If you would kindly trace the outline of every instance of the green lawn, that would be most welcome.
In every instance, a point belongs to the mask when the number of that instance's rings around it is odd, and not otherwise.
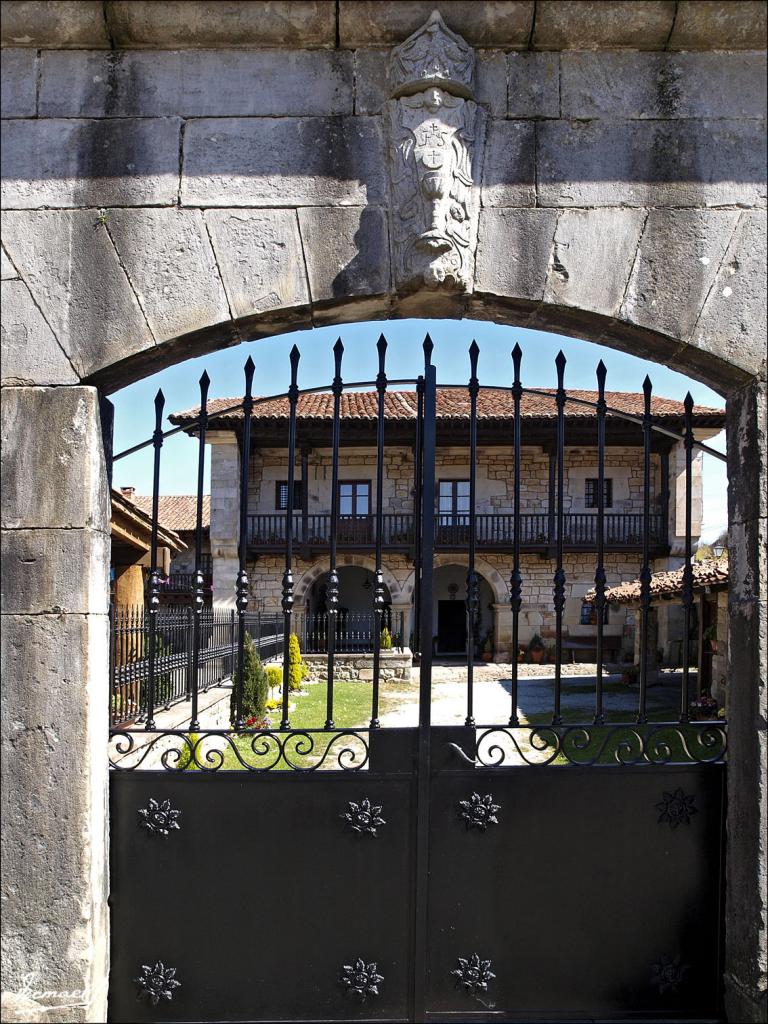
[[[359,681],[339,681],[334,684],[334,721],[336,729],[364,728],[370,723],[373,684]],[[296,705],[290,716],[291,730],[323,729],[326,720],[327,680],[305,684],[305,690],[291,695],[291,702]],[[276,750],[274,741],[251,736],[240,736],[233,738],[241,757],[249,765],[271,764]],[[335,733],[312,733],[314,745],[310,752],[300,737],[290,741],[291,759],[294,765],[309,767],[322,757]],[[396,703],[395,694],[402,692],[409,685],[400,681],[380,684],[379,713],[383,714]],[[244,770],[235,753],[228,748],[223,769]],[[268,712],[275,733],[279,729],[281,709]],[[284,771],[290,767],[282,759],[273,768]],[[268,751],[263,758],[253,752],[262,748]],[[342,745],[338,741],[333,749],[340,749]]]

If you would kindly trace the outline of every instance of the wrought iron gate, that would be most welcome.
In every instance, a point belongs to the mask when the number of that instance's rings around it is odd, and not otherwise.
[[[513,531],[509,562],[512,650],[516,652],[526,583],[521,561],[521,404],[529,393],[554,402],[556,501],[552,550],[555,663],[547,724],[526,721],[520,714],[517,658],[510,663],[509,714],[502,722],[476,722],[474,646],[467,644],[464,725],[431,724],[432,647],[433,609],[435,458],[440,420],[431,342],[425,342],[425,373],[415,381],[387,380],[383,338],[376,381],[343,384],[339,341],[330,391],[333,397],[329,617],[338,611],[338,481],[344,389],[376,388],[376,507],[372,546],[376,567],[371,608],[380,628],[384,607],[382,532],[386,394],[393,384],[415,388],[413,560],[416,568],[414,646],[420,649],[419,723],[417,728],[382,728],[379,715],[380,629],[375,627],[370,722],[344,729],[334,725],[335,629],[327,630],[327,723],[318,729],[290,728],[289,659],[285,658],[280,727],[256,730],[244,724],[238,685],[235,728],[201,729],[198,701],[199,641],[192,646],[189,722],[179,729],[159,725],[156,634],[150,623],[158,608],[157,527],[163,400],[156,401],[152,571],[148,591],[147,673],[143,693],[144,720],[111,730],[111,942],[110,1020],[116,1021],[720,1020],[725,722],[689,720],[688,642],[693,593],[691,559],[692,400],[685,401],[686,552],[683,603],[686,626],[679,713],[661,722],[648,712],[648,653],[643,641],[636,714],[621,721],[605,711],[603,660],[606,423],[622,418],[640,430],[643,457],[641,633],[645,633],[651,601],[651,455],[654,435],[679,436],[654,420],[648,379],[639,415],[609,407],[603,366],[597,368],[598,398],[594,404],[565,390],[565,359],[557,359],[557,389],[551,392],[522,388],[520,348],[512,352],[512,385],[488,390],[512,405]],[[593,409],[598,470],[595,560],[597,671],[591,720],[571,723],[563,708],[563,652],[566,408]],[[299,352],[293,348],[287,404],[287,490],[282,611],[286,642],[294,614],[293,497],[297,426]],[[242,680],[249,587],[247,572],[248,473],[252,409],[253,363],[247,362],[242,410],[240,566],[236,581],[239,674]],[[476,473],[478,438],[478,348],[470,348],[469,408],[470,496],[466,536],[468,637],[478,609]],[[204,374],[194,431],[199,439],[198,495],[202,494],[209,379]],[[200,501],[193,604],[198,629],[203,610]]]

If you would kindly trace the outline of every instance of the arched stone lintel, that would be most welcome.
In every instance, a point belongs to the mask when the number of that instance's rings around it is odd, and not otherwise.
[[[312,566],[304,572],[296,584],[294,594],[295,606],[301,606],[307,600],[313,585],[330,570],[330,559],[328,555],[316,560]],[[400,585],[398,581],[386,567],[382,565],[382,571],[385,585],[389,592],[392,604],[402,604],[408,600],[408,590]],[[374,574],[376,568],[375,559],[361,555],[342,555],[337,561],[337,570],[352,566],[366,569]]]
[[[499,572],[489,563],[485,559],[476,557],[475,562],[476,571],[485,579],[492,591],[495,604],[506,605],[509,599],[507,584]],[[466,558],[449,553],[436,553],[433,559],[433,565],[435,569],[450,565],[466,568]],[[402,589],[412,592],[415,581],[415,569],[409,575]]]
[[[412,318],[453,319],[474,319],[502,325],[552,332],[602,345],[662,364],[698,380],[725,396],[754,378],[741,368],[714,354],[660,332],[591,310],[476,292],[463,298],[451,294],[419,293],[403,297],[384,295],[340,299],[334,302],[290,307],[261,316],[253,316],[214,324],[195,332],[160,342],[155,346],[113,363],[83,379],[85,383],[94,384],[108,394],[169,366],[239,344],[310,328],[376,320]]]

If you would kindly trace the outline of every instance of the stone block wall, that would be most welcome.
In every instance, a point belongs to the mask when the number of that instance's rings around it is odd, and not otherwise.
[[[479,447],[477,462],[477,510],[479,514],[511,513],[513,508],[514,456],[511,446]],[[606,477],[613,479],[613,513],[641,513],[643,506],[642,449],[612,446],[606,453]],[[257,449],[251,459],[249,474],[249,512],[257,514],[275,514],[275,483],[287,479],[286,451],[279,449]],[[388,446],[385,453],[384,480],[384,513],[411,513],[413,508],[413,453],[407,446]],[[523,513],[540,513],[548,511],[549,457],[538,448],[527,447],[522,450],[521,483],[521,505]],[[585,479],[597,475],[597,448],[569,448],[566,453],[564,509],[566,513],[589,512],[584,503]],[[331,506],[331,451],[314,448],[309,457],[309,513],[329,513]],[[345,479],[368,479],[371,485],[371,514],[375,508],[376,482],[376,455],[374,449],[355,448],[340,450],[340,478]],[[469,478],[468,451],[457,448],[442,448],[437,451],[436,478]],[[701,461],[694,459],[694,498],[696,525],[700,525],[702,492],[696,473],[700,476]],[[653,454],[651,469],[652,499],[658,500],[661,492],[660,458]],[[297,456],[295,468],[296,480],[301,476],[300,460]],[[670,500],[673,504],[678,492],[671,489]],[[217,495],[212,490],[214,505]]]
[[[352,681],[369,682],[373,680],[373,654],[336,653],[334,662],[335,668],[335,679],[339,681]],[[384,681],[399,680],[410,683],[413,663],[411,651],[407,648],[402,651],[384,650],[380,651],[380,679]],[[327,670],[327,655],[308,655],[303,656],[313,675],[322,677]]]
[[[4,982],[16,1013],[24,978],[34,970],[41,990],[87,991],[71,1020],[106,1020],[107,914],[105,724],[108,515],[95,386],[111,391],[170,364],[243,340],[319,324],[404,315],[472,316],[574,335],[654,359],[712,385],[728,398],[730,595],[726,1004],[731,1021],[764,1020],[766,985],[766,631],[765,34],[766,4],[759,2],[446,2],[373,3],[331,0],[228,4],[225,19],[211,3],[68,1],[2,4],[2,315],[4,590],[4,750],[11,767],[4,799],[5,870],[12,877],[4,919]],[[473,289],[464,295],[398,295],[391,282],[385,140],[381,119],[387,49],[425,21],[433,7],[478,50],[478,98],[489,116]],[[220,546],[231,551],[231,523],[221,523]],[[27,1019],[44,1019],[41,1007],[26,1006]]]

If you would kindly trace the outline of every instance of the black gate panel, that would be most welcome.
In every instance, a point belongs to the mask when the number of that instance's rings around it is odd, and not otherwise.
[[[292,1021],[408,1020],[412,965],[411,930],[413,795],[409,775],[311,773],[311,777],[283,771],[259,777],[239,772],[202,773],[129,772],[111,774],[112,977],[109,1020],[117,1022],[166,1021]],[[361,832],[343,816],[367,799],[385,822],[366,832],[369,822],[363,815]],[[374,984],[379,994],[359,992],[358,959],[365,965],[363,987]]]
[[[428,1019],[485,1019],[490,1013],[504,1020],[717,1019],[720,1011],[722,860],[724,765],[657,768],[557,767],[444,772],[433,781],[431,801]]]

